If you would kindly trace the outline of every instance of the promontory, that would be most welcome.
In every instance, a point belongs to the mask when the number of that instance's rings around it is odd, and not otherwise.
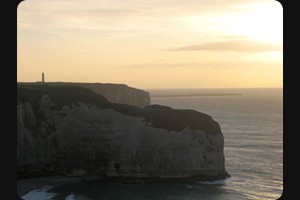
[[[225,178],[227,173],[225,169],[224,146],[224,138],[219,125],[211,116],[197,111],[184,109],[173,109],[169,107],[158,105],[137,106],[119,102],[111,102],[99,92],[95,92],[93,89],[74,84],[17,84],[17,174],[19,179],[31,177],[65,175],[75,174],[79,172],[90,174],[96,174],[102,177],[133,179],[143,179],[152,178],[156,179],[189,178],[210,179]],[[141,97],[140,103],[150,101],[145,99],[146,91],[136,92],[135,98]],[[109,91],[113,97],[113,90]],[[136,98],[134,101],[139,102]]]

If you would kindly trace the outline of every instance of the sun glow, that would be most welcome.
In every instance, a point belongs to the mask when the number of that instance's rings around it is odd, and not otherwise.
[[[283,10],[281,4],[276,1],[270,1],[263,3],[250,4],[239,6],[238,8],[245,11],[240,13],[228,16],[223,17],[222,20],[225,26],[224,28],[235,35],[240,35],[248,37],[252,39],[261,41],[277,43],[282,43],[283,39]]]

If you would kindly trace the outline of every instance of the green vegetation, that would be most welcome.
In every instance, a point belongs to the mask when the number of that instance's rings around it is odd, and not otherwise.
[[[39,103],[43,95],[47,95],[53,104],[49,109],[60,110],[65,105],[71,106],[76,105],[80,102],[87,104],[95,105],[99,108],[103,109],[107,108],[116,110],[116,111],[127,115],[145,118],[145,121],[151,126],[157,128],[162,128],[167,130],[180,131],[187,127],[193,130],[203,130],[210,134],[216,133],[220,133],[221,131],[218,123],[213,120],[209,115],[192,110],[180,110],[158,105],[153,105],[143,108],[122,104],[112,103],[108,101],[102,96],[89,89],[78,86],[35,84],[30,84],[26,85],[22,84],[17,84],[17,104],[28,102],[32,105],[36,117],[45,120],[45,116],[39,110]]]
[[[73,106],[71,105],[80,102],[88,104],[92,104],[96,105],[100,107],[104,107],[109,102],[105,98],[88,89],[82,88],[79,86],[52,85],[43,84],[39,84],[35,85],[28,85],[30,86],[22,85],[17,85],[17,103],[25,102],[29,102],[33,105],[38,104],[43,94],[47,94],[55,105],[51,108],[56,109],[61,109],[65,105]]]

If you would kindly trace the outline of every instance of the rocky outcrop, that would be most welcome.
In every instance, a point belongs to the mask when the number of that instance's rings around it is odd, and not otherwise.
[[[19,177],[48,175],[71,174],[78,171],[112,177],[139,178],[186,178],[193,177],[218,178],[226,176],[224,154],[223,150],[224,140],[220,127],[209,115],[191,110],[176,110],[168,107],[156,105],[141,108],[127,105],[112,103],[93,91],[79,87],[69,86],[19,86],[17,93],[17,168]]]
[[[46,85],[44,84],[51,86],[56,85],[77,86],[81,86],[81,87],[90,89],[95,92],[101,95],[111,102],[116,103],[131,105],[141,107],[149,106],[151,104],[149,91],[147,92],[143,90],[130,87],[124,84],[101,83],[87,83],[65,82],[48,82],[46,83],[19,83],[19,85],[33,86],[36,85]]]

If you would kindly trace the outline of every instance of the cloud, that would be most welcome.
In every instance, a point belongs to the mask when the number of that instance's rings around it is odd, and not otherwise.
[[[263,42],[245,39],[239,39],[237,40],[229,40],[213,42],[205,43],[198,45],[194,45],[170,48],[164,50],[173,51],[226,51],[245,52],[256,52],[277,51],[282,51],[283,48],[282,45],[278,44]]]
[[[180,69],[195,68],[203,68],[217,69],[217,70],[221,69],[225,69],[246,68],[253,68],[253,66],[263,68],[267,66],[279,67],[283,67],[281,63],[273,62],[267,62],[260,60],[242,60],[236,59],[238,60],[230,61],[226,61],[196,62],[159,62],[139,63],[127,65],[119,65],[114,67],[137,68],[142,68],[163,69],[177,69],[182,68]]]
[[[226,11],[232,10],[236,4],[244,3],[244,0],[220,0],[216,1],[206,0],[171,0],[173,1],[165,0],[142,0],[144,1],[136,0],[102,0],[100,1],[90,0],[31,0],[22,2],[22,5],[19,10],[36,13],[37,12],[42,12],[51,15],[63,14],[64,15],[77,15],[81,17],[84,16],[105,17],[109,18],[114,17],[118,17],[118,21],[123,19],[119,17],[135,15],[156,17],[157,15],[162,16],[176,16],[179,14],[199,14],[215,12]],[[267,1],[265,0],[251,0],[254,1]]]
[[[90,9],[80,9],[74,10],[76,9],[70,10],[64,10],[56,11],[55,14],[57,14],[63,17],[64,16],[73,16],[80,17],[97,18],[101,17],[118,18],[120,21],[120,17],[135,16],[141,13],[141,11],[140,10],[128,9],[122,9],[102,8],[92,8]]]
[[[106,29],[118,32],[118,38],[122,31],[132,30],[140,32],[136,29],[147,29],[149,33],[161,31],[173,35],[177,33],[176,31],[182,32],[178,27],[186,26],[188,30],[190,28],[197,31],[199,24],[195,27],[189,27],[189,23],[183,20],[185,16],[192,20],[195,16],[204,21],[209,20],[213,13],[218,13],[222,11],[230,11],[235,5],[245,0],[220,0],[216,1],[206,0],[143,0],[103,0],[99,1],[91,0],[29,0],[24,2],[18,8],[18,29],[39,30],[61,32],[66,35],[66,29],[72,31],[76,29],[91,31],[99,31]],[[107,32],[104,30],[104,36]]]

